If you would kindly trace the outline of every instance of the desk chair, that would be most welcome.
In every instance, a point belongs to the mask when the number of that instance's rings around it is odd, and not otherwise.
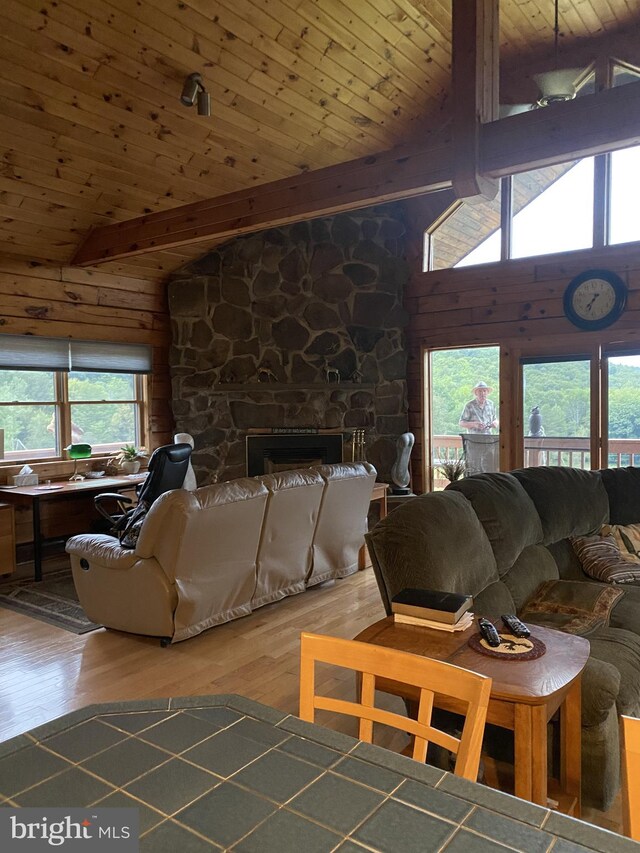
[[[640,719],[633,718],[622,715],[621,720],[621,737],[623,781],[622,797],[623,801],[623,833],[636,841],[640,841]]]
[[[433,742],[456,755],[454,774],[477,781],[483,735],[492,681],[488,677],[442,662],[381,646],[308,633],[301,633],[300,718],[313,723],[316,708],[359,718],[359,739],[372,744],[374,721],[414,735],[412,758],[425,762],[429,742]],[[354,670],[361,676],[359,701],[354,702],[317,695],[315,691],[315,661]],[[376,676],[420,687],[420,696],[416,720],[374,706]],[[433,727],[431,721],[435,693],[453,696],[466,706],[465,721],[460,739]]]
[[[472,474],[488,472],[496,472],[500,470],[499,457],[499,435],[494,435],[479,433],[462,433],[461,435],[467,473]]]
[[[144,482],[137,487],[137,503],[151,506],[158,497],[168,491],[181,488],[184,482],[192,450],[191,446],[186,443],[161,446],[155,450],[149,460],[148,474]],[[132,498],[116,493],[100,493],[93,499],[96,510],[110,522],[111,534],[117,536],[124,530],[134,510]]]

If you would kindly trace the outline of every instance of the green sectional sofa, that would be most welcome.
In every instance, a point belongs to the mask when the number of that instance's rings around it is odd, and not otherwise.
[[[630,468],[588,471],[559,467],[538,467],[503,473],[477,474],[450,484],[444,492],[425,494],[403,504],[376,525],[366,537],[384,605],[390,614],[390,599],[404,587],[419,587],[473,594],[475,614],[498,617],[501,613],[516,612],[526,621],[586,636],[591,644],[591,654],[582,680],[583,803],[607,810],[618,790],[620,777],[618,714],[640,716],[640,583],[602,584],[585,573],[568,538],[598,533],[604,523],[624,525],[640,523],[640,469]]]

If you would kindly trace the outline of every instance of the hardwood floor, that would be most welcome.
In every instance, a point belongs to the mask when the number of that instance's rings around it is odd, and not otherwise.
[[[0,609],[0,742],[70,711],[93,703],[144,698],[221,693],[237,693],[294,714],[298,711],[299,635],[303,629],[350,639],[384,614],[373,572],[369,569],[337,582],[318,587],[257,610],[249,616],[212,629],[182,643],[162,649],[157,640],[102,629],[80,636],[4,609]],[[318,683],[336,695],[349,695],[353,690],[352,674],[345,670],[342,678],[334,669],[326,675],[319,669]],[[620,799],[607,814],[589,809],[582,818],[616,832],[621,832]],[[318,715],[318,722],[355,735],[355,721]],[[399,711],[395,697],[387,697],[389,707]],[[402,748],[394,740],[392,748]],[[390,745],[383,738],[377,742]]]

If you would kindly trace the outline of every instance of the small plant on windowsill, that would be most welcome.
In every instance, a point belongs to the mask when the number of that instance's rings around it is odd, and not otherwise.
[[[120,450],[114,459],[123,472],[130,474],[138,473],[142,459],[146,458],[147,453],[145,448],[137,448],[131,444],[125,444]]]
[[[466,458],[463,456],[455,459],[445,461],[436,467],[436,471],[442,475],[446,479],[450,482],[453,482],[463,477],[466,471]]]

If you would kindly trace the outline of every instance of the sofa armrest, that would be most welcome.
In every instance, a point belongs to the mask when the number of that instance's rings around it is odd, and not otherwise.
[[[130,569],[139,559],[134,550],[123,548],[117,539],[111,536],[103,534],[83,534],[70,538],[66,544],[66,550],[69,554],[95,562],[99,563],[111,569]]]

